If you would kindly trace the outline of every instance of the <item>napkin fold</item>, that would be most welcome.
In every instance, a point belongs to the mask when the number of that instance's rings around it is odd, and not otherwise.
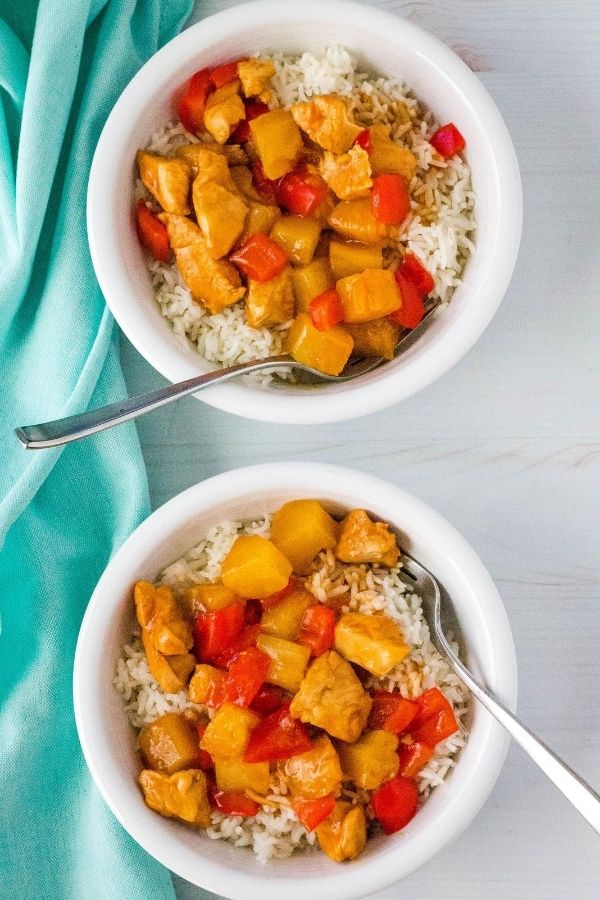
[[[91,160],[103,124],[122,88],[152,53],[177,33],[191,12],[192,0],[0,0],[0,759],[0,896],[22,900],[99,900],[172,898],[170,874],[146,855],[124,832],[95,790],[81,754],[74,723],[71,684],[74,651],[80,622],[95,584],[112,553],[149,511],[146,477],[134,425],[122,426],[59,451],[24,451],[14,437],[13,427],[67,415],[116,400],[126,394],[119,363],[114,326],[95,279],[88,250],[85,220],[86,191]]]

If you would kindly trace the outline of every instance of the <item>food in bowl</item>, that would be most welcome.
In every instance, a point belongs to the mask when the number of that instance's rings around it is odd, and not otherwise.
[[[338,523],[316,499],[293,500],[259,521],[224,522],[211,528],[202,542],[162,572],[156,584],[137,582],[133,592],[138,626],[118,662],[114,682],[135,729],[143,767],[138,779],[147,805],[160,814],[206,830],[208,837],[251,847],[261,861],[317,845],[337,863],[355,858],[378,828],[390,835],[406,826],[433,788],[443,783],[465,741],[466,690],[431,643],[419,597],[404,583],[396,537],[385,523],[373,521],[363,509],[353,509]]]
[[[453,122],[441,127],[402,82],[360,72],[349,52],[333,45],[320,53],[297,56],[275,53],[202,70],[191,79],[179,104],[179,120],[158,130],[138,156],[137,228],[146,250],[157,303],[179,338],[211,363],[227,365],[283,353],[326,374],[338,375],[353,354],[393,358],[400,333],[420,323],[428,304],[444,305],[457,287],[472,246],[474,200],[469,167],[461,154],[466,142]],[[294,376],[254,375],[264,384],[273,378]]]

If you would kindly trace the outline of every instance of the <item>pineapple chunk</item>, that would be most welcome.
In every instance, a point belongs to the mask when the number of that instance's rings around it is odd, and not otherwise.
[[[215,759],[215,776],[218,789],[225,791],[243,791],[250,790],[262,795],[267,793],[270,781],[270,768],[268,762],[254,763],[248,763],[241,759]]]
[[[207,131],[214,137],[218,144],[224,144],[229,138],[233,130],[240,121],[245,118],[245,110],[244,103],[239,95],[240,83],[237,79],[219,88],[207,98],[204,114],[204,124]]]
[[[371,168],[375,174],[400,174],[409,184],[416,172],[417,163],[415,155],[408,149],[392,141],[385,125],[376,125],[369,128],[370,137],[373,148],[370,158]]]
[[[405,642],[398,626],[386,615],[367,615],[359,613],[345,613],[338,621],[335,627],[335,647],[338,653],[352,662],[364,668],[377,677],[383,678],[404,659],[410,649]]]
[[[197,731],[181,713],[167,713],[141,729],[138,740],[140,751],[147,766],[155,770],[170,774],[196,765],[198,761],[199,747]]]
[[[216,676],[219,670],[208,664],[200,664],[195,667],[194,675],[192,677],[188,686],[188,695],[191,702],[199,704],[205,704],[208,697]]]
[[[256,118],[250,122],[250,130],[253,142],[259,155],[265,175],[268,179],[277,179],[293,169],[302,149],[302,140],[300,131],[289,111],[281,109],[275,109]]]
[[[365,269],[362,273],[349,276],[338,281],[336,287],[341,298],[344,310],[344,320],[350,323],[358,323],[368,321],[386,316],[400,308],[402,304],[402,299],[393,274],[390,270],[378,269]]]
[[[244,228],[238,243],[243,243],[251,234],[262,233],[268,235],[275,224],[281,215],[281,212],[277,206],[266,204],[247,198],[248,212],[245,222]]]
[[[299,635],[304,614],[309,606],[315,604],[315,597],[301,585],[297,585],[292,592],[280,602],[266,610],[263,614],[261,621],[261,632],[290,641],[296,641]]]
[[[338,541],[335,551],[337,558],[344,562],[353,563],[375,563],[391,567],[397,564],[399,556],[399,551],[396,537],[386,523],[372,521],[364,510],[354,509],[346,517],[341,524]]]
[[[387,229],[385,224],[377,220],[373,214],[371,201],[370,197],[365,199],[344,200],[339,202],[328,216],[328,223],[331,228],[346,238],[370,244],[376,244],[386,237]]]
[[[321,233],[321,225],[316,219],[297,215],[283,215],[276,221],[269,236],[284,249],[290,261],[296,265],[306,266],[311,262]]]
[[[292,274],[293,287],[296,300],[296,311],[301,312],[308,312],[310,302],[313,298],[335,286],[335,280],[329,264],[326,258],[313,258],[312,262],[302,267],[294,267]]]
[[[260,634],[255,645],[270,658],[271,662],[266,677],[266,681],[279,686],[293,693],[298,691],[310,657],[310,649],[293,642],[267,634]]]
[[[230,175],[238,190],[248,200],[255,200],[253,201],[264,203],[265,199],[256,189],[250,169],[244,165],[233,167],[230,171]]]
[[[366,844],[366,817],[362,806],[343,801],[337,801],[334,810],[328,818],[317,827],[316,831],[319,845],[329,858],[336,862],[354,859],[361,853]]]
[[[141,181],[167,213],[185,215],[190,212],[188,198],[192,174],[192,170],[189,164],[181,159],[164,157],[144,151],[138,151],[137,158]]]
[[[291,794],[306,799],[316,799],[338,790],[343,778],[342,770],[337,752],[329,738],[325,735],[321,735],[315,740],[311,749],[305,753],[294,756],[282,763],[280,769],[284,776]]]
[[[350,335],[339,325],[325,331],[319,331],[313,324],[309,314],[301,312],[296,316],[288,333],[286,341],[287,351],[296,361],[309,366],[325,374],[338,375],[343,369],[351,355],[353,347],[353,341]]]
[[[272,542],[257,535],[243,535],[237,538],[222,564],[221,577],[225,586],[246,598],[262,599],[283,589],[288,583],[292,570],[291,564]]]
[[[399,769],[399,760],[397,752],[398,736],[383,730],[365,732],[354,744],[339,744],[338,751],[341,764],[344,775],[344,780],[351,780],[359,788],[373,790],[396,775]]]
[[[319,167],[321,175],[339,199],[344,200],[368,196],[373,183],[371,177],[371,167],[368,154],[362,147],[354,146],[347,153],[337,156],[330,152],[325,153]]]
[[[293,317],[295,304],[290,266],[286,266],[280,274],[265,282],[259,282],[248,278],[248,293],[246,301],[246,318],[249,325],[255,328],[266,327],[287,322]]]
[[[354,341],[354,352],[366,356],[375,356],[390,360],[394,358],[400,330],[400,326],[385,317],[362,323],[347,323],[345,327],[351,335]]]
[[[199,828],[208,828],[211,823],[211,812],[207,794],[206,778],[203,772],[197,769],[192,769],[185,771],[179,771],[171,775],[147,770],[142,771],[139,777],[139,781],[147,806],[164,817],[178,819]]]
[[[332,272],[336,281],[361,272],[366,269],[373,269],[382,268],[383,258],[381,247],[376,245],[369,245],[351,241],[341,241],[332,239],[329,244],[329,260]]]
[[[213,758],[232,759],[243,756],[249,740],[251,731],[259,721],[259,717],[251,711],[226,702],[217,711],[214,717],[209,723],[200,742],[201,749],[206,750]]]
[[[209,254],[213,259],[218,259],[228,253],[242,233],[248,209],[247,205],[238,194],[215,182],[203,182],[199,175],[194,182],[192,190],[193,203],[198,223],[206,241]]]
[[[361,130],[353,121],[346,102],[342,97],[336,94],[317,95],[310,100],[296,103],[292,108],[292,114],[295,121],[312,140],[323,148],[337,154],[345,153],[352,145]]]
[[[194,617],[206,611],[214,612],[240,602],[240,597],[233,591],[221,583],[212,583],[208,584],[198,584],[191,586],[184,591],[181,598],[181,602],[190,617]]]
[[[291,562],[294,570],[298,574],[304,575],[308,573],[311,564],[321,550],[336,547],[338,524],[316,499],[288,501],[274,514],[271,527],[271,540]]]
[[[262,95],[269,88],[270,80],[275,74],[276,70],[271,60],[261,60],[254,58],[239,61],[237,67],[237,71],[241,82],[243,94],[248,98]]]

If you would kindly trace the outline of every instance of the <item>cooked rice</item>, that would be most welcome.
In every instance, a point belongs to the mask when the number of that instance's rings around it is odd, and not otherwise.
[[[466,730],[463,722],[468,704],[468,692],[432,644],[419,597],[408,589],[399,577],[399,570],[371,565],[351,565],[338,563],[331,550],[319,555],[305,584],[319,602],[335,599],[344,611],[352,610],[368,614],[384,612],[398,623],[411,650],[405,660],[383,679],[371,679],[371,685],[400,691],[406,698],[413,698],[434,685],[440,688],[451,704],[460,726],[460,731],[438,745],[434,756],[416,779],[423,799],[442,782],[456,763],[456,755],[465,744]],[[206,832],[211,839],[225,839],[240,847],[251,847],[260,861],[287,857],[295,851],[312,847],[316,836],[306,831],[287,804],[285,781],[274,774],[267,802],[254,818],[232,817],[213,810],[212,825]],[[138,729],[167,712],[181,712],[187,709],[210,712],[188,700],[186,692],[165,694],[150,674],[137,629],[132,629],[132,635],[117,663],[113,682],[122,699],[132,726]],[[222,562],[236,538],[241,533],[269,535],[270,515],[250,522],[226,521],[210,528],[204,540],[161,573],[157,582],[172,586],[176,595],[191,584],[213,582],[218,579]],[[366,800],[366,792],[344,789],[343,798],[355,803]]]
[[[341,46],[331,46],[315,54],[306,52],[300,56],[277,53],[269,55],[277,68],[273,83],[280,105],[287,106],[317,94],[336,92],[348,98],[356,121],[366,127],[377,122],[389,125],[393,139],[410,148],[417,158],[417,172],[410,186],[413,216],[407,231],[398,238],[399,247],[415,254],[435,278],[436,287],[432,297],[445,305],[460,282],[465,262],[473,249],[474,202],[469,166],[458,156],[444,161],[427,141],[439,125],[422,105],[407,85],[397,78],[389,79],[358,71],[355,58]],[[195,349],[204,359],[219,365],[229,365],[282,353],[285,335],[289,325],[256,329],[246,325],[243,300],[215,316],[193,301],[191,294],[181,280],[175,262],[170,266],[148,259],[156,299],[163,315],[171,324],[176,337],[183,345]],[[199,140],[187,132],[181,124],[168,123],[153,134],[148,144],[148,150],[165,155],[172,154],[179,145]],[[264,386],[274,378],[273,374],[261,373],[247,377]],[[138,180],[138,196],[150,197]]]

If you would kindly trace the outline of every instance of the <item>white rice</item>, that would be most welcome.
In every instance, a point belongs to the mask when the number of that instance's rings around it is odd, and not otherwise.
[[[456,756],[467,740],[464,719],[468,704],[468,692],[432,644],[420,599],[403,584],[396,569],[367,565],[339,564],[330,550],[320,555],[305,585],[321,603],[333,598],[344,598],[343,609],[367,613],[384,612],[398,623],[411,650],[406,659],[384,679],[371,681],[371,686],[399,690],[406,698],[414,698],[433,685],[439,687],[451,703],[461,730],[437,746],[435,755],[416,779],[423,799],[442,782],[456,763]],[[264,805],[255,818],[229,817],[219,812],[212,812],[212,825],[206,832],[211,839],[225,839],[240,847],[251,847],[260,861],[288,857],[296,850],[307,849],[315,844],[315,835],[306,831],[287,804],[285,782],[274,774],[268,799],[277,805]],[[135,629],[117,664],[113,684],[122,697],[131,725],[137,730],[167,712],[181,712],[188,708],[208,712],[189,701],[185,691],[175,694],[164,694],[150,673],[141,643]],[[211,528],[203,541],[163,571],[157,581],[171,586],[176,594],[192,583],[212,582],[218,579],[222,562],[239,533],[269,535],[270,517],[266,516],[251,522],[225,521]],[[364,792],[344,790],[344,798],[354,802],[364,799]]]
[[[465,262],[473,249],[474,199],[469,166],[458,156],[444,162],[427,140],[439,126],[431,113],[424,109],[407,85],[397,79],[389,79],[358,71],[355,59],[341,46],[331,46],[315,54],[307,53],[297,56],[278,53],[270,54],[277,71],[272,83],[278,95],[273,105],[287,106],[317,94],[335,92],[348,98],[357,122],[365,126],[376,123],[388,123],[393,139],[410,148],[417,158],[417,172],[410,186],[413,216],[407,229],[399,238],[398,245],[418,257],[435,278],[436,286],[432,298],[446,304],[460,282]],[[218,365],[228,365],[281,353],[288,325],[271,328],[254,329],[246,324],[243,301],[214,316],[195,301],[181,280],[175,263],[169,266],[148,259],[156,299],[163,315],[169,321],[178,340],[184,345],[196,350],[203,358]],[[148,150],[165,155],[172,154],[180,144],[198,141],[179,124],[168,123],[149,138]],[[247,376],[265,386],[274,378],[269,374]],[[138,180],[138,195],[149,197]]]

